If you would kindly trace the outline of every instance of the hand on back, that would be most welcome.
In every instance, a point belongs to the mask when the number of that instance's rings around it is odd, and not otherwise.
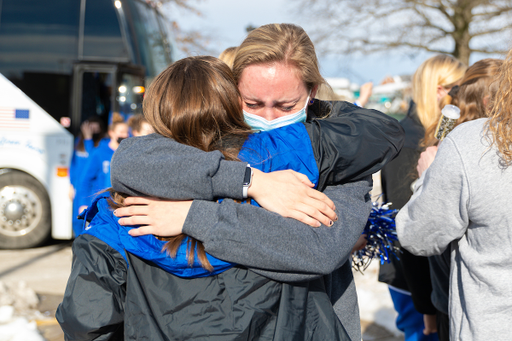
[[[269,173],[264,173],[258,170],[254,170],[253,183],[249,189],[248,194],[262,206],[268,210],[279,214],[284,217],[292,218],[314,227],[319,227],[323,224],[330,227],[337,219],[334,203],[324,194],[312,188],[314,186],[306,176],[300,173],[290,170],[277,171]]]
[[[129,231],[129,235],[136,236],[151,234],[164,237],[176,236],[182,233],[183,226],[189,211],[193,200],[181,201],[161,200],[157,198],[129,197],[125,199],[126,207],[122,207],[115,210],[114,214],[118,217],[123,217],[118,221],[122,225],[129,226],[131,225],[140,226]]]
[[[318,227],[322,225],[331,226],[333,221],[337,220],[334,203],[324,194],[312,188],[314,186],[305,175],[289,170],[264,173],[258,170],[254,170],[253,182],[248,192],[249,196],[254,198],[262,207],[286,217],[295,219],[314,227]],[[160,236],[173,236],[181,234],[185,220],[192,204],[192,200],[184,201],[165,200],[155,198],[129,197],[125,201],[126,207],[119,208],[113,213],[118,217],[123,217],[118,221],[122,225],[141,226],[133,229],[128,232],[133,236],[152,234]]]

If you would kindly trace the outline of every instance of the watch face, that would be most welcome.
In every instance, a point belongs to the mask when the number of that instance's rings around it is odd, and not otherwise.
[[[244,179],[243,186],[249,186],[251,182],[252,178],[252,169],[249,167],[247,167],[245,173]]]

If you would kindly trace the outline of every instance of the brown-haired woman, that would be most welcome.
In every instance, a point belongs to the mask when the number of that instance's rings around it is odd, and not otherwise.
[[[451,103],[460,109],[460,117],[454,126],[479,118],[488,117],[488,113],[492,105],[492,100],[497,90],[498,84],[495,79],[504,60],[488,58],[476,62],[466,70],[463,77],[460,81],[460,85],[456,85],[450,92],[451,99]],[[437,145],[439,141],[435,138],[434,134],[438,121],[431,124],[426,130],[422,145],[426,147]]]
[[[334,306],[336,312],[352,339],[361,340],[361,332],[355,288],[348,258],[363,229],[372,205],[367,195],[371,187],[371,180],[360,165],[394,144],[397,130],[396,121],[374,111],[358,108],[346,102],[327,102],[314,99],[318,86],[325,82],[320,74],[313,44],[303,29],[292,24],[268,24],[251,31],[237,51],[233,69],[242,100],[244,116],[253,129],[264,130],[279,127],[295,122],[311,122],[308,133],[323,131],[332,124],[327,121],[333,117],[345,121],[343,128],[336,131],[344,137],[337,143],[352,162],[345,165],[351,168],[353,183],[330,187],[322,180],[317,187],[334,202],[339,220],[335,221],[333,212],[322,215],[329,203],[316,200],[320,194],[298,181],[292,173],[263,174],[255,172],[252,183],[244,186],[244,175],[250,172],[244,163],[224,161],[219,154],[183,151],[181,146],[168,139],[157,142],[146,139],[124,143],[114,157],[112,170],[113,188],[128,194],[173,199],[197,199],[192,203],[165,202],[142,198],[128,198],[127,203],[136,206],[119,209],[120,215],[133,217],[121,219],[121,224],[142,224],[141,228],[133,231],[167,236],[166,228],[172,228],[171,236],[183,232],[202,241],[207,251],[218,258],[259,269],[258,273],[280,281],[304,281],[326,275],[320,279]],[[248,196],[253,198],[264,207],[281,215],[248,205],[235,205],[229,200],[218,203],[212,201],[217,197],[244,199],[244,187]],[[315,155],[323,153],[325,140],[321,138],[312,142]],[[328,165],[319,164],[320,173],[333,171]],[[320,227],[313,230],[302,223]],[[316,118],[330,117],[324,121]]]
[[[127,122],[131,132],[131,135],[135,137],[140,136],[144,136],[155,132],[153,128],[148,122],[145,118],[143,114],[134,114],[129,118]]]
[[[77,239],[73,247],[75,255],[72,272],[63,304],[59,308],[57,316],[68,337],[88,339],[94,335],[118,336],[124,324],[125,336],[132,339],[166,339],[166,335],[178,339],[190,338],[247,339],[346,339],[346,332],[337,317],[321,280],[293,285],[270,280],[244,268],[225,263],[222,268],[193,279],[184,279],[170,274],[165,266],[176,267],[175,261],[161,252],[162,245],[151,236],[132,238],[128,233],[129,229],[118,225],[105,199],[98,199],[85,218],[91,221],[86,232]],[[252,131],[243,119],[240,106],[240,95],[227,65],[213,57],[190,57],[173,64],[155,79],[144,100],[144,109],[148,119],[160,134],[148,137],[155,142],[162,139],[174,142],[171,138],[204,151],[220,150],[227,159],[236,159],[243,143],[254,158],[264,158],[263,162],[278,164],[283,155],[298,153],[292,146],[286,151],[280,148],[279,154],[268,162],[264,147],[260,150],[248,148],[244,143]],[[196,254],[195,246],[184,246],[181,256],[188,254],[188,259],[194,262],[191,256]],[[83,318],[90,309],[108,312],[102,317]],[[352,174],[343,172],[351,166],[341,166],[337,168],[345,178],[353,178]],[[180,276],[197,269],[185,263]],[[182,244],[183,235],[167,246],[173,251],[173,245]],[[379,167],[379,163],[369,159],[367,168]],[[304,137],[295,137],[294,146],[301,146]],[[200,263],[207,269],[212,258],[205,260],[200,258]],[[101,302],[100,306],[84,303],[83,299]],[[396,149],[380,161],[385,162],[396,153]],[[206,255],[198,242],[197,255]],[[282,250],[276,249],[274,258],[279,259]],[[301,129],[307,135],[305,125],[299,124],[297,129]],[[271,135],[263,133],[255,135],[256,139]],[[176,262],[184,259],[177,254]],[[281,129],[295,129],[292,125]],[[188,239],[195,245],[193,238]],[[156,257],[147,257],[151,253]]]
[[[450,283],[449,296],[450,340],[508,339],[510,334],[508,324],[512,289],[510,285],[512,278],[511,232],[509,198],[512,187],[511,152],[512,138],[510,124],[512,97],[510,92],[512,81],[512,51],[510,51],[498,74],[497,83],[498,88],[489,118],[480,118],[460,125],[449,134],[440,145],[434,161],[418,180],[415,194],[397,216],[397,231],[402,246],[414,254],[425,256],[438,255],[450,247]]]

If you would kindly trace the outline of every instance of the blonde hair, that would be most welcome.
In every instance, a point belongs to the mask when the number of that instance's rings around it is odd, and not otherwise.
[[[456,91],[452,99],[452,104],[460,108],[460,116],[455,125],[456,126],[465,122],[488,116],[489,109],[492,107],[493,100],[498,86],[496,80],[499,70],[503,63],[502,60],[489,58],[478,61],[468,68],[461,81],[458,89],[452,88]],[[426,130],[423,146],[437,145],[438,141],[434,135],[437,125],[437,121]],[[484,98],[488,98],[489,102],[484,104]]]
[[[494,103],[489,115],[490,119],[488,123],[486,131],[490,133],[491,145],[495,145],[498,150],[503,165],[508,167],[512,162],[512,150],[511,146],[512,142],[512,117],[511,113],[512,107],[512,50],[510,50],[500,70],[497,81],[498,83],[498,89],[495,96]]]
[[[321,75],[319,70],[317,57],[314,46],[308,35],[301,27],[291,24],[269,24],[260,27],[250,32],[246,38],[238,48],[233,65],[233,72],[235,79],[238,83],[245,68],[251,65],[258,64],[269,64],[278,62],[293,66],[297,71],[309,91],[315,86],[327,83]]]
[[[237,51],[237,47],[228,47],[220,54],[218,58],[224,62],[232,69],[234,61]]]
[[[127,124],[124,119],[124,118],[121,114],[117,112],[113,112],[112,117],[112,121],[108,128],[109,131],[114,131],[118,124]]]
[[[463,76],[467,66],[453,57],[446,55],[438,55],[428,59],[421,64],[414,74],[412,82],[413,94],[413,100],[415,103],[418,117],[423,127],[427,128],[436,123],[439,117],[441,107],[449,103],[449,98],[445,99],[447,103],[438,103],[437,96],[437,88],[439,85],[446,89],[452,88]]]

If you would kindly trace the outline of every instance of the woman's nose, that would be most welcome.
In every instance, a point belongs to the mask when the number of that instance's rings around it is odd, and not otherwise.
[[[265,107],[262,112],[262,115],[259,116],[261,116],[266,119],[266,120],[271,121],[277,118],[277,116],[276,111],[274,107]]]

